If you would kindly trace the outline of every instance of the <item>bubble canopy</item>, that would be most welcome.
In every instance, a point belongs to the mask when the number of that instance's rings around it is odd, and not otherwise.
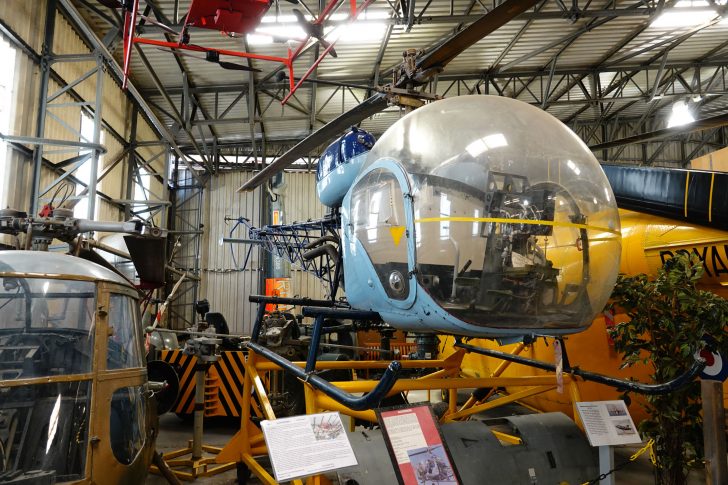
[[[351,214],[355,235],[366,251],[389,298],[409,298],[413,291],[405,286],[407,254],[397,240],[390,251],[385,246],[386,233],[411,210],[408,250],[415,267],[409,269],[425,299],[430,298],[444,311],[466,325],[501,329],[518,328],[576,330],[585,328],[606,303],[617,276],[621,246],[619,219],[613,194],[599,163],[585,144],[570,129],[548,113],[523,102],[498,96],[461,96],[434,102],[403,117],[385,132],[369,154],[351,194]],[[396,171],[403,171],[409,187],[392,188]],[[411,194],[411,205],[396,201],[407,193]]]
[[[550,170],[563,168],[602,191],[594,196],[617,211],[609,184],[595,157],[579,137],[561,122],[543,110],[513,99],[497,96],[472,95],[455,97],[432,103],[414,111],[398,121],[383,134],[371,151],[363,169],[382,158],[391,158],[399,162],[410,173],[431,174],[453,179],[485,189],[485,174],[490,171],[527,175],[532,184],[559,176],[557,172],[551,175]],[[561,175],[568,181],[569,172]]]

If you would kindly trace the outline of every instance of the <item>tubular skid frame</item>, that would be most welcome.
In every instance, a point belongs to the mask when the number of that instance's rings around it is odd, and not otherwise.
[[[430,369],[426,375],[416,378],[401,378],[396,380],[385,395],[389,396],[413,390],[447,390],[450,396],[448,412],[439,420],[444,423],[459,420],[467,420],[474,414],[554,389],[558,385],[556,376],[500,377],[469,378],[460,376],[461,361],[466,353],[465,349],[459,349],[444,359],[432,360],[404,360],[400,362],[402,369]],[[243,386],[243,404],[240,430],[225,446],[216,459],[219,463],[234,461],[245,464],[264,484],[276,484],[274,478],[261,466],[256,457],[268,454],[262,433],[251,418],[266,419],[277,419],[268,397],[266,383],[270,381],[269,372],[288,371],[290,367],[296,367],[303,375],[308,362],[288,362],[284,367],[278,363],[278,359],[270,360],[268,354],[260,355],[252,345],[249,349]],[[355,410],[343,404],[323,390],[317,389],[309,379],[304,381],[306,413],[313,414],[328,411],[334,411],[354,418],[377,423],[376,413],[371,409]],[[457,405],[457,388],[495,388],[506,387],[523,387],[520,391],[485,402],[470,400],[461,407]],[[314,371],[341,369],[359,371],[383,370],[391,364],[385,361],[316,361]],[[344,393],[370,393],[381,384],[379,380],[356,380],[352,381],[327,383]],[[562,381],[574,403],[580,401],[578,379],[567,374]],[[499,439],[515,444],[520,444],[519,437],[495,432]],[[297,485],[318,483],[317,476],[290,482]]]
[[[563,351],[563,374],[577,376],[584,380],[591,381],[606,385],[622,391],[629,391],[649,395],[661,395],[673,392],[695,379],[706,366],[706,361],[698,357],[684,373],[672,380],[664,383],[650,384],[616,378],[584,370],[570,365],[566,351],[565,342],[559,338]],[[458,337],[454,346],[474,353],[497,358],[514,363],[525,365],[539,369],[556,372],[556,365],[516,355],[466,344]]]

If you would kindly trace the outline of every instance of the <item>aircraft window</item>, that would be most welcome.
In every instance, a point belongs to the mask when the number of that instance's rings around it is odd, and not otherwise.
[[[144,445],[145,441],[146,400],[143,386],[116,389],[112,397],[110,412],[110,441],[112,450],[115,457],[119,462],[125,465],[132,463]]]
[[[29,483],[58,483],[84,479],[85,461],[88,441],[88,411],[90,407],[90,381],[73,381],[12,387],[3,389],[0,410],[0,482]]]
[[[530,105],[500,96],[456,96],[418,109],[399,120],[382,135],[367,156],[362,173],[383,160],[396,162],[408,176],[413,190],[414,239],[418,282],[441,307],[459,320],[484,327],[509,329],[520,328],[572,330],[586,326],[609,298],[619,268],[620,236],[617,210],[609,184],[594,155],[577,135],[548,113]]]
[[[91,282],[41,278],[0,277],[0,379],[19,379],[91,372],[94,335],[95,284]]]
[[[135,300],[126,295],[116,294],[111,294],[108,317],[109,327],[113,327],[113,334],[108,337],[107,369],[121,369],[143,366],[143,360],[141,328],[138,306]]]
[[[574,224],[582,214],[567,191],[557,183],[546,182],[530,185],[525,177],[493,172],[488,175],[487,192],[475,191],[465,184],[430,174],[412,174],[415,191],[414,195],[418,280],[421,286],[447,311],[472,324],[505,327],[510,325],[569,328],[578,326],[592,311],[588,295],[584,290],[588,275],[588,252],[576,250],[576,245],[583,235]],[[564,250],[572,250],[578,255],[567,265],[562,264]]]
[[[375,169],[359,181],[354,189],[352,197],[352,218],[355,236],[361,243],[375,268],[382,287],[390,298],[401,300],[407,299],[409,292],[408,254],[404,200],[400,184],[392,173],[383,169]]]

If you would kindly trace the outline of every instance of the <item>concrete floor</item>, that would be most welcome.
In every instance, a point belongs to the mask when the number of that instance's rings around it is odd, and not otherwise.
[[[191,440],[193,431],[192,420],[182,420],[172,413],[168,413],[160,417],[160,433],[157,439],[157,451],[161,453],[168,453],[172,451],[187,447],[189,440]],[[204,445],[223,447],[239,428],[240,421],[235,419],[212,418],[204,421]],[[198,479],[196,483],[211,485],[236,484],[236,471],[232,470],[212,477],[205,477]],[[168,483],[163,477],[150,474],[146,481],[147,485],[164,485]],[[249,483],[261,483],[258,481],[252,481]]]
[[[164,453],[186,447],[188,441],[192,435],[192,422],[179,419],[176,415],[167,413],[160,418],[160,434],[157,440],[157,451]],[[652,472],[652,466],[646,453],[614,474],[616,485],[637,485],[654,483]],[[210,419],[205,421],[204,444],[222,447],[234,435],[238,428],[239,421],[232,419]],[[232,470],[213,477],[198,478],[197,483],[208,485],[236,484],[236,471]],[[615,466],[628,461],[630,456],[641,447],[636,445],[615,447]],[[705,484],[705,476],[702,470],[693,472],[689,478],[689,485],[700,485]],[[165,479],[151,474],[145,483],[152,485],[162,485],[167,483]],[[520,414],[524,413],[524,408],[514,406],[500,411],[499,415],[508,414]],[[247,483],[254,484],[261,483],[256,479],[252,479]],[[424,400],[410,397],[410,402]],[[498,415],[490,415],[487,417],[497,417]]]

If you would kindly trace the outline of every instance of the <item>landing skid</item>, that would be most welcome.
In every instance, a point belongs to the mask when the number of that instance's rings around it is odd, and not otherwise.
[[[304,315],[315,318],[306,362],[293,362],[258,343],[265,304],[270,303],[305,305],[313,301],[305,299],[280,299],[273,297],[254,296],[250,299],[260,305],[250,342],[246,344],[249,351],[245,367],[241,429],[216,457],[216,463],[239,462],[241,468],[254,474],[264,483],[276,483],[268,471],[258,460],[268,452],[257,423],[262,419],[276,419],[266,386],[270,373],[283,370],[303,381],[306,413],[313,414],[325,411],[335,411],[351,417],[352,431],[356,420],[377,424],[375,409],[385,397],[417,390],[426,391],[440,390],[447,395],[447,408],[440,419],[444,431],[448,424],[459,425],[459,421],[469,421],[478,413],[554,390],[562,386],[568,394],[573,405],[581,400],[578,381],[591,380],[620,389],[649,394],[668,393],[691,381],[705,366],[704,361],[696,361],[687,373],[669,382],[660,384],[646,384],[609,377],[570,366],[567,354],[563,352],[563,375],[556,375],[556,365],[519,356],[524,344],[517,346],[511,354],[466,344],[458,339],[455,345],[456,351],[445,359],[387,361],[322,361],[317,358],[322,335],[327,331],[323,321],[330,318],[382,322],[378,314],[343,308],[328,300],[323,307],[303,307]],[[462,358],[469,352],[498,358],[504,361],[489,377],[461,377]],[[319,376],[320,371],[345,368],[354,374],[366,371],[384,371],[380,380],[358,379],[349,381],[329,382]],[[499,376],[510,363],[516,363],[554,372],[554,375],[513,377]],[[491,430],[494,441],[518,445],[524,442],[522,436]],[[457,402],[457,389],[476,389],[461,407]],[[409,369],[421,371],[418,378],[399,377]],[[499,394],[494,390],[508,388],[510,394]],[[583,427],[577,417],[574,426]],[[486,447],[490,436],[482,440]],[[251,398],[255,392],[257,403]],[[451,429],[466,429],[458,426]]]
[[[585,380],[600,383],[617,389],[621,391],[628,391],[650,395],[657,395],[671,393],[687,384],[696,378],[705,367],[707,363],[701,358],[697,358],[688,371],[672,380],[664,383],[654,384],[647,384],[629,380],[611,377],[570,366],[566,352],[566,348],[562,340],[563,354],[563,373],[579,377]],[[463,343],[460,338],[456,338],[455,347],[479,354],[548,371],[556,372],[556,366],[550,363],[484,348]]]

